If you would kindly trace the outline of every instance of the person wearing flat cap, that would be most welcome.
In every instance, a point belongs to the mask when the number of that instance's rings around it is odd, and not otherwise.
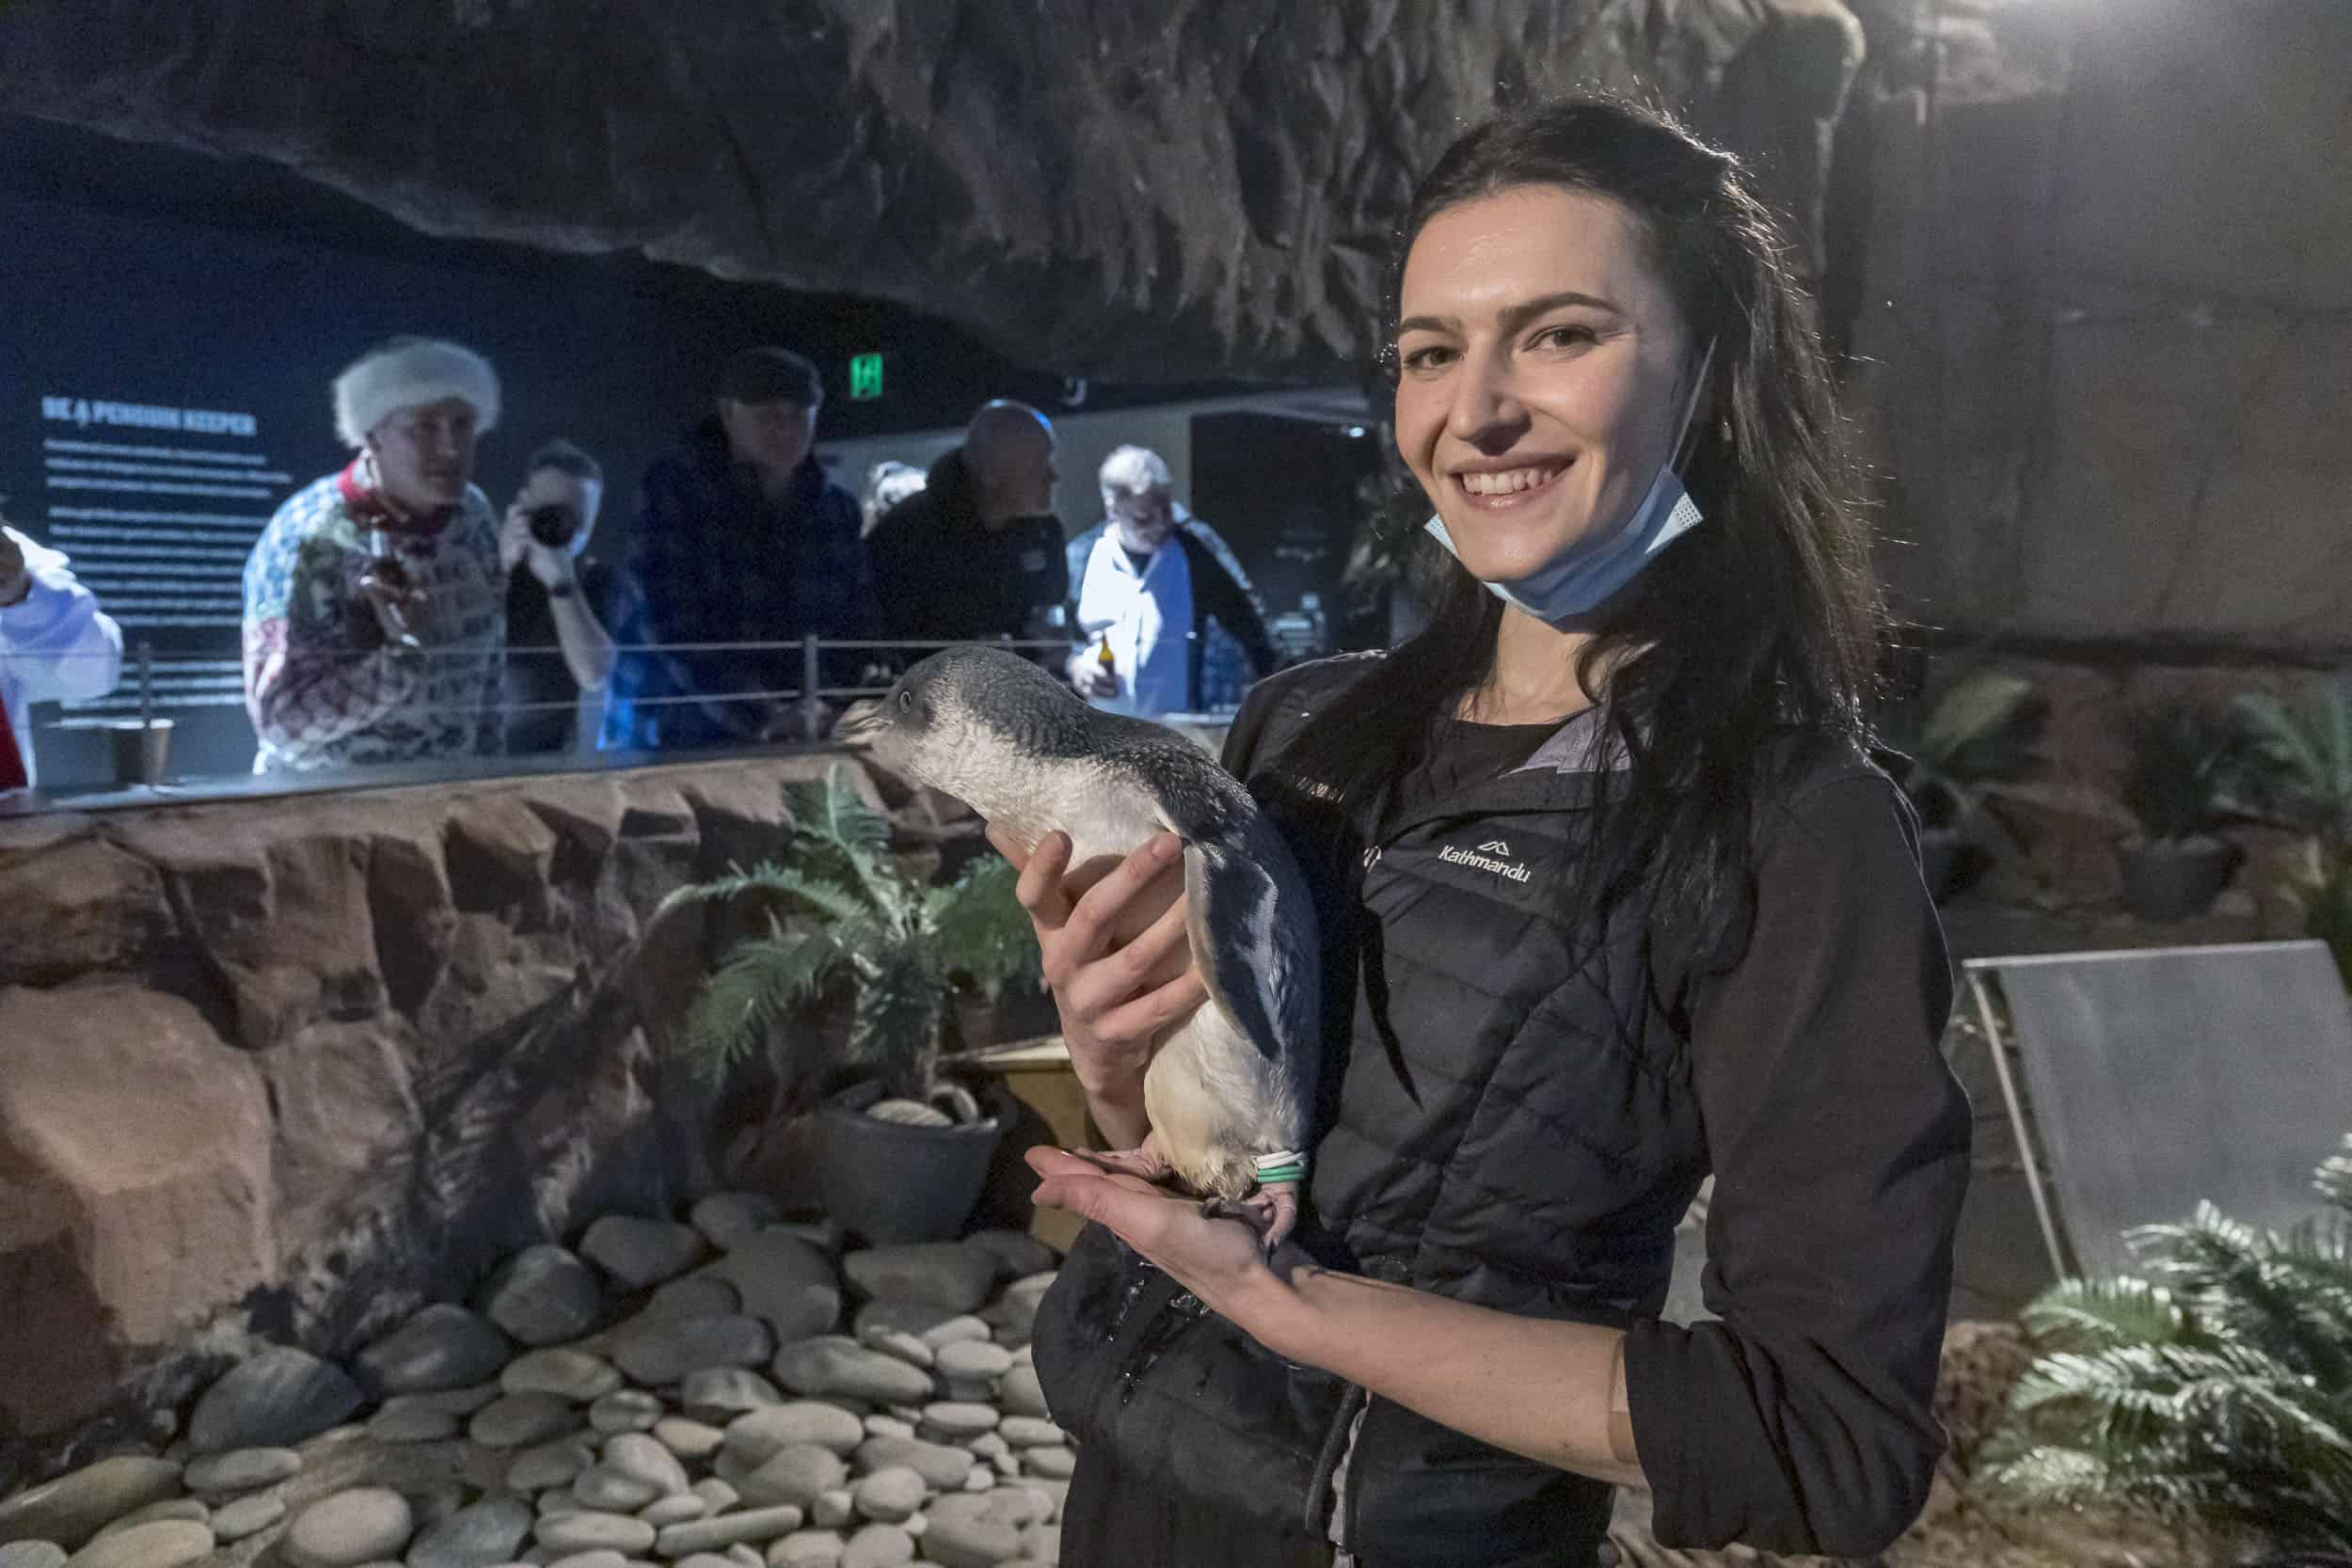
[[[499,749],[499,680],[505,633],[505,591],[497,516],[472,480],[477,438],[499,421],[500,386],[490,363],[468,348],[441,340],[403,338],[385,343],[348,365],[332,385],[336,433],[356,454],[342,470],[314,482],[281,504],[267,525],[244,571],[243,659],[247,710],[259,738],[256,772],[294,771],[496,752]]]
[[[813,452],[815,421],[823,398],[818,370],[807,358],[780,347],[745,350],[726,364],[717,387],[716,410],[690,432],[680,451],[653,465],[645,476],[628,554],[628,603],[618,640],[625,647],[609,689],[600,746],[609,750],[668,750],[744,745],[802,736],[806,723],[799,638],[862,639],[874,637],[873,589],[858,504],[846,489],[829,481]],[[870,656],[863,650],[827,653],[819,675],[828,688],[854,685]],[[697,644],[769,644],[713,648]]]

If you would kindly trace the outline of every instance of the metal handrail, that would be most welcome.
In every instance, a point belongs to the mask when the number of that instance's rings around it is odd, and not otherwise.
[[[802,702],[803,738],[820,740],[826,715],[814,700],[880,696],[891,689],[887,684],[824,685],[821,673],[822,656],[828,651],[945,649],[970,640],[874,639],[824,639],[812,634],[798,639],[759,641],[619,645],[614,651],[644,653],[714,651],[800,652],[802,666],[800,686],[785,689],[751,689],[631,698],[632,706],[648,708],[689,704],[741,702]],[[402,706],[401,713],[413,718],[514,716],[544,712],[576,711],[575,700]],[[142,639],[135,650],[140,721],[151,725],[158,705],[152,641]],[[424,656],[472,658],[564,653],[561,644],[496,649],[474,648],[409,650]],[[980,644],[1012,650],[1061,651],[1075,645],[1067,639],[999,639]],[[108,728],[126,721],[87,717],[62,717],[40,727],[56,731],[83,731]],[[181,663],[228,663],[226,656],[206,660],[186,655]],[[386,651],[380,646],[340,651],[373,653]],[[111,653],[55,657],[117,657]]]

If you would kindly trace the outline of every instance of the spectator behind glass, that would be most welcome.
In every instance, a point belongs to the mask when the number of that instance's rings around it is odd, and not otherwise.
[[[91,699],[108,694],[119,684],[123,639],[117,624],[100,610],[96,597],[73,578],[64,553],[45,547],[0,520],[0,796],[37,784],[28,710],[32,702]]]
[[[507,752],[512,755],[569,752],[576,746],[580,696],[605,690],[618,654],[600,619],[600,608],[609,604],[612,575],[599,562],[582,560],[605,493],[602,468],[591,455],[567,440],[556,439],[539,448],[529,460],[524,484],[508,508],[501,532],[501,559],[507,577],[507,655],[501,689],[506,718]]]
[[[497,752],[500,734],[497,701],[506,599],[496,515],[471,481],[478,436],[495,427],[500,410],[500,384],[486,360],[453,341],[406,338],[394,340],[352,363],[333,384],[338,435],[358,454],[342,471],[313,482],[277,509],[249,558],[244,573],[244,668],[246,705],[260,743],[255,768],[260,773]]]
[[[938,642],[1039,638],[1068,594],[1062,527],[1052,512],[1056,439],[1049,420],[1028,405],[1003,400],[987,403],[968,423],[963,442],[931,465],[923,489],[889,511],[871,537],[879,609],[885,632],[891,638]]]
[[[924,489],[926,484],[926,471],[902,462],[886,460],[873,465],[867,472],[861,507],[862,535],[870,536],[884,516],[900,502]]]
[[[1076,600],[1071,622],[1079,639],[1066,671],[1078,692],[1107,710],[1146,717],[1201,709],[1208,657],[1216,634],[1232,639],[1248,666],[1240,685],[1272,671],[1278,660],[1253,594],[1232,553],[1208,527],[1174,500],[1169,467],[1158,454],[1137,446],[1122,446],[1108,455],[1098,475],[1106,520],[1071,541],[1066,564]]]
[[[719,383],[716,411],[688,433],[680,451],[648,469],[628,550],[630,601],[620,640],[631,648],[615,666],[599,744],[607,749],[666,750],[759,743],[803,734],[801,636],[860,640],[873,636],[872,590],[856,501],[825,476],[813,453],[814,429],[822,396],[816,367],[797,353],[771,347],[750,349],[727,363]],[[828,654],[819,675],[828,686],[854,685],[869,656],[862,650]],[[692,648],[707,643],[767,643],[765,648]]]

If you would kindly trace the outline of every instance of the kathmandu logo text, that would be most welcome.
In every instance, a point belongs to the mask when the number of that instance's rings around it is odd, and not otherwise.
[[[1523,864],[1495,857],[1509,855],[1511,851],[1505,840],[1494,839],[1482,844],[1475,851],[1452,846],[1442,847],[1439,857],[1442,862],[1469,866],[1523,883],[1531,879],[1528,870]]]

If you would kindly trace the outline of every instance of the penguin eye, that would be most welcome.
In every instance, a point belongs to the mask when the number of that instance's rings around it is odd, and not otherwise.
[[[901,690],[898,695],[898,704],[902,712],[911,712],[914,706],[912,692],[907,690]]]

